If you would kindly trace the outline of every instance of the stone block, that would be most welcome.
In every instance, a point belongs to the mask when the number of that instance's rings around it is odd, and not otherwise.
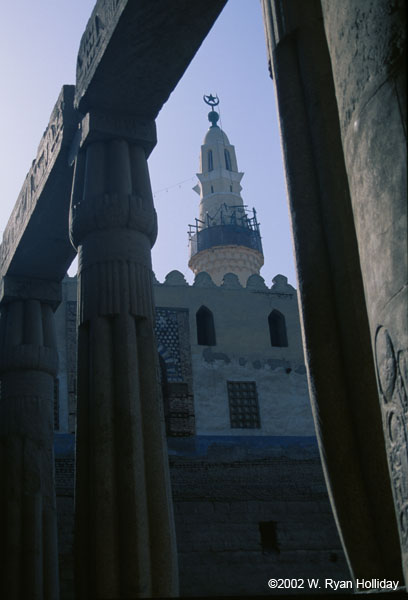
[[[55,281],[62,280],[75,255],[75,251],[70,243],[68,233],[68,216],[72,183],[73,169],[68,163],[69,148],[78,123],[78,116],[73,107],[74,86],[63,86],[39,146],[36,157],[27,175],[10,218],[4,231],[0,252],[0,275],[9,275]]]
[[[204,3],[182,0],[175,11],[171,0],[158,0],[154,3],[144,2],[98,0],[82,37],[78,54],[76,92],[76,104],[84,115],[91,107],[126,114],[137,114],[150,119],[154,119],[186,69],[225,3],[225,0],[208,0]],[[163,27],[163,17],[166,23]]]

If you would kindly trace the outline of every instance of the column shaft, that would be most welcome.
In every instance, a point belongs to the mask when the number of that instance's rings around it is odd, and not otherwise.
[[[340,116],[340,128],[351,197],[371,335],[371,342],[374,349],[384,430],[405,574],[405,581],[408,586],[408,288],[407,202],[406,89],[406,3],[402,0],[344,0],[340,10],[335,10],[330,2],[323,0],[322,4],[325,30],[328,41],[336,95]]]
[[[177,560],[161,395],[158,379],[157,353],[154,336],[154,313],[150,249],[156,234],[156,222],[145,155],[142,148],[123,140],[90,143],[78,156],[74,182],[71,218],[72,239],[79,252],[79,312],[76,509],[75,541],[76,555],[76,583],[78,598],[128,598],[173,595],[177,593]]]
[[[0,488],[1,507],[0,520],[0,597],[13,599],[57,600],[59,596],[58,585],[58,564],[53,442],[53,418],[54,380],[57,370],[57,357],[52,308],[37,300],[15,300],[1,308],[1,387],[0,410],[0,476],[2,484]]]
[[[320,1],[290,0],[284,3],[272,0],[263,0],[266,35],[277,92],[299,285],[300,309],[311,400],[324,470],[334,513],[352,573],[355,578],[373,578],[402,579],[398,535],[384,446],[384,438],[375,379],[374,365],[356,234],[340,132],[338,108],[334,90],[332,70],[324,29]]]

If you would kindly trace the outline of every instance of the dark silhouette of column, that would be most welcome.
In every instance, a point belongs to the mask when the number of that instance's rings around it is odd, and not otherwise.
[[[322,0],[323,18],[333,72],[334,85],[339,112],[340,130],[350,191],[372,343],[374,351],[385,440],[392,483],[406,585],[408,585],[408,288],[407,185],[406,4],[405,0],[344,0],[341,11],[337,11],[330,1]]]
[[[128,598],[175,595],[177,591],[177,559],[157,353],[153,329],[154,312],[150,250],[156,238],[157,226],[143,141],[91,135],[83,144],[76,161],[71,210],[71,237],[79,255],[78,282],[79,296],[77,444],[75,551],[77,598]]]
[[[58,560],[55,490],[54,483],[53,422],[54,379],[57,373],[58,360],[55,335],[53,308],[50,303],[36,299],[20,297],[1,305],[1,339],[0,458],[0,598],[17,599],[54,600],[59,599],[58,582]]]
[[[351,571],[354,578],[402,580],[401,556],[384,441],[384,434],[378,396],[366,301],[360,262],[360,251],[339,122],[344,116],[339,110],[336,98],[331,59],[326,38],[320,0],[287,0],[283,3],[273,0],[263,0],[264,19],[271,69],[276,85],[298,277],[301,320],[311,399],[323,466],[335,517]],[[346,27],[338,34],[342,37],[355,22],[346,18]],[[366,169],[357,169],[356,178],[368,177]],[[367,60],[365,67],[368,74],[375,63]],[[331,4],[331,12],[336,13],[339,6]],[[343,73],[347,78],[350,62]],[[354,89],[353,101],[360,94]],[[374,13],[380,4],[374,1]],[[357,9],[362,3],[358,0],[354,4]],[[339,11],[344,15],[343,5]]]

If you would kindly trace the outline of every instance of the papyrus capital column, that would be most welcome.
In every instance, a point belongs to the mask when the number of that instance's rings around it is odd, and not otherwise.
[[[78,281],[79,296],[76,515],[76,585],[78,598],[112,598],[168,596],[177,594],[177,560],[161,395],[158,383],[158,368],[153,326],[154,314],[150,249],[156,238],[157,226],[146,159],[155,142],[155,123],[91,111],[84,118],[76,162],[71,208],[71,238],[79,254]]]
[[[59,301],[59,284],[55,283],[7,276],[2,279],[1,290],[0,368],[1,376],[0,421],[0,495],[1,501],[0,524],[0,597],[15,599],[55,600],[59,598],[58,583],[58,562],[53,443],[53,423],[54,379],[57,373],[58,359],[53,312]]]

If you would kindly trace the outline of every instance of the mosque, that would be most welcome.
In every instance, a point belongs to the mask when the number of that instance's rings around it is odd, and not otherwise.
[[[162,283],[155,280],[156,334],[176,525],[181,595],[219,595],[268,594],[267,580],[274,575],[285,578],[318,577],[348,578],[348,572],[324,483],[309,400],[298,313],[297,294],[284,275],[276,274],[269,288],[259,273],[264,261],[260,231],[255,209],[249,211],[244,203],[236,153],[225,132],[218,126],[217,97],[204,96],[211,109],[208,116],[210,124],[201,147],[198,182],[194,189],[200,197],[199,215],[189,232],[190,257],[188,263],[196,278],[190,286],[180,271],[171,271]],[[63,282],[63,300],[56,313],[60,366],[55,385],[55,444],[61,587],[62,598],[72,594],[73,493],[76,408],[76,278],[67,276]]]

